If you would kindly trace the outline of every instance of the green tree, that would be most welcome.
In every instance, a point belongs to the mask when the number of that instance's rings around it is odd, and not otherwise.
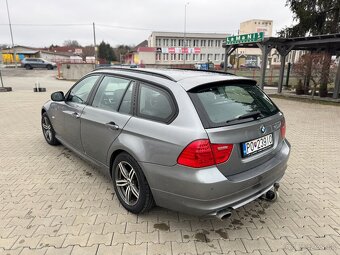
[[[286,5],[290,8],[293,13],[293,17],[296,24],[290,27],[286,27],[278,33],[282,37],[300,37],[312,35],[332,34],[340,32],[340,0],[287,0]],[[322,76],[320,80],[320,96],[324,96],[327,95],[327,85],[328,85],[331,57],[334,52],[326,51],[323,59],[322,72]]]
[[[115,61],[116,61],[116,56],[113,49],[109,43],[106,43],[103,41],[99,44],[98,49],[98,58],[104,60],[108,62]]]

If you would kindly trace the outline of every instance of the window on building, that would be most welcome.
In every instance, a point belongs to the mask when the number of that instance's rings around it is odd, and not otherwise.
[[[161,54],[160,53],[156,53],[156,61],[160,61],[161,59]]]
[[[214,40],[208,40],[208,47],[213,47],[214,45],[213,44]]]
[[[185,54],[185,59],[186,61],[190,61],[191,57],[191,54]]]
[[[199,45],[199,40],[193,40],[193,45],[194,47],[198,47]]]
[[[205,47],[206,45],[206,40],[201,40],[201,47]]]
[[[163,39],[163,46],[169,46],[169,39]]]
[[[191,47],[191,40],[186,40],[185,48],[186,47]]]
[[[215,54],[214,60],[217,61],[219,61],[219,58],[220,54]]]
[[[169,54],[168,53],[164,53],[163,55],[163,59],[164,61],[168,61],[169,59]]]
[[[206,60],[211,61],[213,60],[213,54],[208,54],[208,59]]]
[[[161,39],[156,39],[156,47],[160,47],[161,45]]]
[[[206,54],[200,54],[200,61],[205,61],[206,57]]]
[[[178,60],[183,61],[183,54],[178,54]]]
[[[170,46],[174,47],[177,46],[176,43],[177,40],[175,39],[170,39]]]
[[[198,59],[198,54],[193,54],[193,61],[198,61],[199,57]]]
[[[171,58],[170,56],[171,61],[176,61],[176,54],[170,54]]]
[[[220,47],[221,45],[221,40],[216,40],[215,43],[215,47]]]
[[[184,40],[183,39],[179,39],[178,41],[178,45],[179,47],[183,47],[184,45]]]
[[[221,60],[224,61],[224,59],[225,55],[223,54],[221,54]]]

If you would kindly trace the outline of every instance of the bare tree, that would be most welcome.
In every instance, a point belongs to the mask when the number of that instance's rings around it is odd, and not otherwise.
[[[310,88],[306,82],[302,84],[301,80],[311,80],[313,84],[312,88],[312,95],[313,97],[318,86],[320,91],[320,86],[324,83],[328,84],[333,82],[335,78],[334,60],[331,59],[327,53],[309,53],[302,56],[299,60],[294,66],[294,72],[300,79],[297,89],[304,90],[304,93],[307,94]],[[327,76],[327,80],[325,80],[325,65],[331,67]]]

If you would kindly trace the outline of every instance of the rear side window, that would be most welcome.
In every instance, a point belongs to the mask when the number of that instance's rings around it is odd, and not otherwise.
[[[256,85],[248,84],[241,84],[219,83],[217,84],[203,85],[190,91],[189,93],[201,118],[206,120],[205,123],[208,122],[208,127],[217,127],[252,121],[256,119],[267,117],[276,114],[279,110],[273,103]]]
[[[138,116],[149,119],[157,121],[165,122],[169,122],[175,114],[175,109],[174,104],[169,93],[162,89],[157,88],[149,85],[142,84],[140,85],[139,96],[137,114]]]

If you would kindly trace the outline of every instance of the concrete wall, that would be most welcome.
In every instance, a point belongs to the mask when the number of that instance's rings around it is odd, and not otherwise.
[[[95,67],[95,65],[93,64],[84,63],[80,64],[76,63],[72,63],[68,64],[61,64],[60,69],[61,75],[64,79],[69,80],[77,80],[84,76],[86,74],[93,70]]]

